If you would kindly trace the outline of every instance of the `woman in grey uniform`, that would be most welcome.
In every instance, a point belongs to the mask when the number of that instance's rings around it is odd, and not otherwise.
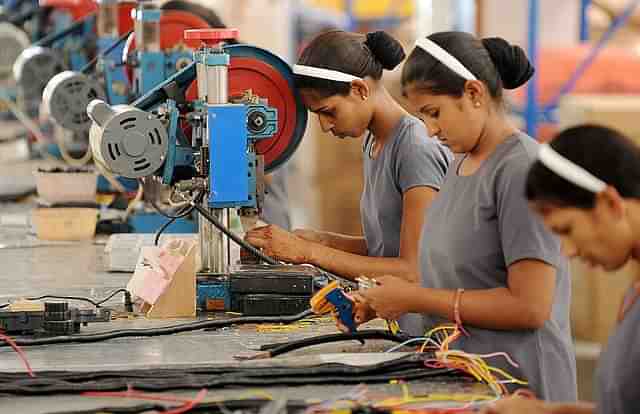
[[[630,260],[640,261],[640,149],[627,138],[608,128],[588,125],[565,130],[538,154],[538,159],[529,172],[526,184],[526,194],[532,206],[542,217],[548,228],[561,237],[566,252],[579,256],[586,262],[610,271],[618,270]],[[640,274],[621,305],[617,325],[599,362],[596,385],[596,404],[552,404],[534,400],[515,398],[502,401],[487,409],[486,414],[625,414],[640,413],[640,311]]]
[[[538,144],[510,123],[502,101],[503,89],[514,89],[526,83],[534,71],[522,49],[497,38],[479,40],[470,34],[461,32],[441,32],[418,40],[403,69],[402,79],[404,92],[427,126],[429,132],[457,154],[438,195],[428,210],[421,243],[422,288],[418,289],[392,277],[379,278],[380,287],[362,292],[362,298],[381,318],[392,319],[407,312],[423,313],[428,328],[452,321],[463,325],[468,333],[452,344],[454,348],[477,354],[486,354],[499,351],[507,352],[520,365],[517,369],[498,359],[490,362],[528,382],[531,389],[540,398],[554,400],[574,400],[577,394],[574,356],[569,325],[570,285],[567,262],[561,254],[559,241],[528,208],[523,189],[528,168],[535,159]]]
[[[392,70],[406,57],[400,44],[385,32],[376,32],[365,35],[340,31],[330,31],[318,36],[306,47],[294,69],[297,85],[309,110],[317,115],[322,129],[340,138],[359,137],[369,131],[364,146],[364,189],[361,200],[361,212],[364,238],[324,232],[306,230],[289,233],[276,226],[268,226],[248,232],[246,240],[269,254],[293,263],[310,263],[351,279],[364,275],[374,276],[392,274],[412,282],[417,282],[418,246],[425,210],[431,203],[439,189],[452,156],[449,151],[435,140],[428,137],[425,127],[418,119],[408,114],[390,95],[381,82],[383,69]]]

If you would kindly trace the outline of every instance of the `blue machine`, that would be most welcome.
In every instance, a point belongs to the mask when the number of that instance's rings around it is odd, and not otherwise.
[[[91,144],[95,159],[116,175],[138,179],[152,177],[172,186],[175,200],[193,200],[196,194],[204,195],[202,203],[212,214],[224,218],[226,209],[237,208],[243,216],[258,216],[262,207],[264,188],[263,175],[287,160],[299,145],[306,125],[307,113],[293,84],[293,75],[288,65],[274,55],[262,49],[244,45],[223,46],[220,42],[235,36],[237,32],[229,30],[187,30],[185,38],[202,44],[193,55],[193,62],[152,89],[129,106],[111,106],[100,100],[92,101],[87,110],[93,122],[91,129]],[[201,221],[199,225],[203,270],[224,273],[227,267],[221,234]],[[197,81],[198,98],[188,103],[185,92]],[[178,118],[187,120],[189,124],[186,130]]]

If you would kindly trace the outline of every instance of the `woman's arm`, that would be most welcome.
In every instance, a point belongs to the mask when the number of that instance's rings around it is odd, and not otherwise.
[[[367,247],[365,238],[362,236],[355,236],[336,233],[301,229],[293,230],[294,235],[298,236],[308,241],[317,243],[327,247],[359,255],[367,256]]]
[[[351,253],[310,241],[272,226],[254,230],[247,234],[247,242],[264,249],[265,253],[293,263],[310,263],[347,278],[354,279],[362,275],[373,277],[392,274],[405,280],[413,282],[417,281],[418,265],[419,240],[426,210],[437,195],[437,191],[428,187],[421,186],[412,188],[405,192],[403,196],[403,210],[400,253],[399,257],[388,258],[370,257]]]
[[[550,317],[555,290],[556,271],[553,267],[541,261],[528,259],[515,262],[509,267],[507,286],[502,288],[467,290],[460,296],[459,311],[462,323],[482,328],[501,330],[528,329],[539,329]],[[383,277],[378,279],[380,286],[360,293],[381,318],[396,319],[402,314],[412,312],[436,315],[453,321],[456,290],[418,288],[391,277]]]

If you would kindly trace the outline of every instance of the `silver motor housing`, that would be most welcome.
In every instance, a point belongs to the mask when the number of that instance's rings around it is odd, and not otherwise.
[[[105,92],[97,80],[82,73],[71,71],[65,71],[54,76],[48,83],[43,92],[43,112],[60,126],[65,129],[75,132],[88,132],[91,127],[92,122],[87,113],[87,107],[92,100],[99,99],[105,100]]]
[[[93,100],[86,109],[93,122],[90,131],[90,143],[94,158],[112,173],[129,178],[140,178],[152,175],[162,166],[166,158],[169,142],[167,130],[163,123],[154,115],[131,106],[125,105],[111,106],[100,100]]]
[[[25,32],[19,28],[7,22],[0,22],[0,79],[6,79],[10,77],[14,63],[23,50],[27,48],[30,43],[29,38]]]
[[[43,91],[50,79],[65,69],[64,64],[60,56],[54,50],[38,46],[33,46],[24,50],[16,60],[13,66],[14,77],[25,100],[41,100]]]

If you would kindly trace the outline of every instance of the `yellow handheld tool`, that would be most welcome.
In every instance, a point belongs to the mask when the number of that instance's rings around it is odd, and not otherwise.
[[[334,316],[352,333],[357,331],[354,316],[354,302],[348,297],[347,297],[337,281],[333,281],[314,295],[310,301],[311,307],[314,313],[321,315],[333,312]]]

